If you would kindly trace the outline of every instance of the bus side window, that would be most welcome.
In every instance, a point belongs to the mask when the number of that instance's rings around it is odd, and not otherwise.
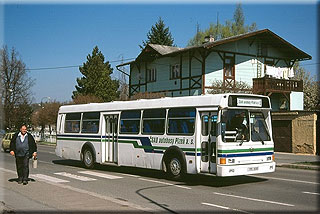
[[[85,112],[87,113],[83,113],[82,124],[82,128],[81,132],[84,133],[98,133],[99,129],[100,116],[100,112]]]
[[[143,117],[142,133],[145,134],[164,134],[165,130],[165,129],[166,109],[147,109],[149,110],[144,110],[142,119]]]
[[[195,108],[174,108],[169,110],[168,115],[168,134],[177,134],[190,135],[194,134],[195,119],[196,113]]]
[[[140,129],[140,123],[141,111],[139,110],[127,110],[129,111],[124,111],[121,113],[120,122],[120,133],[137,134],[139,133]]]
[[[79,133],[80,131],[80,127],[81,113],[68,113],[67,115],[66,113],[65,126],[65,133]]]

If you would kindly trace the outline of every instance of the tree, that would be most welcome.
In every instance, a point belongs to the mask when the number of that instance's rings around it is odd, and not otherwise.
[[[35,126],[40,126],[41,128],[41,132],[43,138],[44,135],[44,131],[46,126],[50,127],[49,128],[50,133],[52,131],[51,127],[55,127],[57,119],[59,108],[62,104],[60,102],[54,101],[52,102],[50,102],[39,105],[35,105],[36,107],[32,115],[32,124]]]
[[[93,50],[91,56],[90,54],[87,56],[87,60],[82,67],[79,67],[80,72],[82,73],[83,77],[77,79],[78,85],[75,86],[76,90],[73,93],[72,99],[76,99],[78,95],[89,96],[93,96],[100,99],[104,102],[109,102],[114,100],[118,98],[119,94],[117,90],[118,90],[119,86],[119,80],[111,80],[111,75],[114,71],[108,61],[105,62],[105,58],[103,54],[99,50],[97,46]]]
[[[216,24],[211,23],[209,27],[206,30],[202,31],[198,30],[196,34],[193,38],[189,40],[188,45],[189,46],[201,45],[205,40],[204,40],[206,36],[212,35],[216,41],[217,40],[218,40],[245,33],[250,32],[257,30],[257,26],[255,22],[250,25],[245,25],[245,19],[241,4],[238,4],[235,11],[234,10],[233,20],[226,20],[224,25],[217,22]]]
[[[88,94],[90,95],[78,95],[72,100],[71,104],[79,104],[96,103],[100,103],[104,101],[102,99],[97,97],[93,95]]]
[[[19,53],[13,48],[9,51],[6,45],[0,51],[0,61],[1,101],[1,105],[3,105],[3,109],[5,117],[4,119],[5,123],[4,128],[11,130],[16,129],[23,124],[30,124],[32,111],[31,104],[31,88],[33,84],[34,80],[28,76],[25,64],[19,56]]]
[[[308,111],[315,110],[320,110],[320,91],[319,82],[316,81],[316,77],[315,76],[311,76],[310,72],[309,72],[302,67],[301,68],[298,61],[297,63],[295,63],[293,67],[294,73],[294,79],[297,80],[303,80],[304,103],[304,110],[310,110]]]
[[[169,30],[169,27],[165,27],[164,21],[163,21],[160,16],[159,19],[157,23],[153,26],[151,28],[147,35],[147,40],[143,41],[143,46],[139,45],[141,49],[145,49],[143,48],[148,44],[156,44],[169,46],[173,46],[174,39],[173,39],[171,34]]]
[[[248,84],[242,81],[236,81],[235,83],[235,87],[233,88],[224,88],[223,85],[223,81],[219,80],[216,80],[212,82],[212,86],[211,87],[212,89],[207,92],[210,94],[214,94],[231,93],[241,93],[252,94],[252,87]]]

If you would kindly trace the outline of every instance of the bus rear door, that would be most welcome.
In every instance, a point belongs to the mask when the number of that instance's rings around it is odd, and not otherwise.
[[[107,114],[109,115],[104,115],[104,125],[105,127],[103,129],[101,139],[102,137],[102,156],[103,154],[102,161],[104,162],[117,163],[118,161],[118,121],[119,115],[117,114]]]

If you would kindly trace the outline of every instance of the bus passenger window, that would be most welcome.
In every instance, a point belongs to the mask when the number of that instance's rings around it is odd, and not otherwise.
[[[145,134],[164,134],[165,128],[166,109],[150,109],[148,110],[144,110],[143,115],[143,126],[142,133]]]
[[[209,117],[206,115],[205,114],[202,118],[202,129],[201,127],[202,131],[202,136],[207,136],[208,134],[208,125]]]
[[[139,133],[140,129],[140,121],[141,111],[139,110],[127,110],[129,111],[124,111],[121,113],[120,124],[120,133],[137,134]]]
[[[88,113],[83,113],[82,124],[82,128],[81,132],[84,133],[98,133],[99,129],[100,113],[101,112],[86,112]]]
[[[195,108],[173,108],[175,109],[170,109],[168,115],[168,133],[170,134],[189,135],[193,135],[194,133],[194,129],[195,119],[196,113]]]
[[[69,113],[67,114],[66,115],[64,131],[65,129],[65,133],[79,133],[80,131],[80,127],[81,113]]]

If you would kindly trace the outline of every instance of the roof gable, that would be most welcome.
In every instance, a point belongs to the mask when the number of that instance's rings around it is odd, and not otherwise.
[[[209,42],[198,46],[194,46],[183,48],[162,45],[154,44],[149,44],[145,47],[134,61],[127,63],[122,64],[118,66],[130,64],[139,61],[152,61],[157,58],[166,56],[170,56],[189,51],[190,50],[200,50],[202,49],[213,50],[220,45],[227,44],[239,41],[246,39],[251,39],[253,44],[253,42],[258,42],[263,45],[275,48],[280,52],[285,54],[289,60],[299,60],[299,61],[312,59],[312,57],[303,51],[299,49],[279,36],[268,29],[260,30],[239,35],[219,40],[213,42]],[[263,57],[269,57],[267,56],[260,56]]]

